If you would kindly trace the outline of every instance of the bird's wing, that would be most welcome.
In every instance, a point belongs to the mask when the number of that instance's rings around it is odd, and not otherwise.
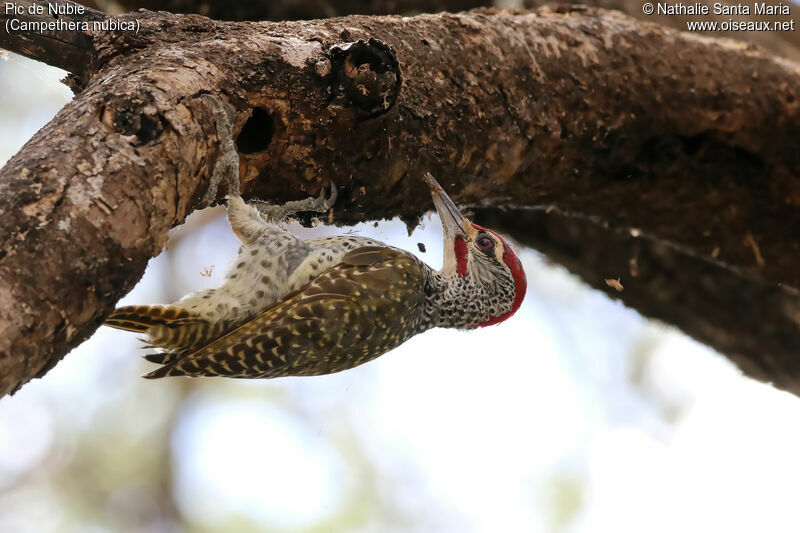
[[[367,361],[404,342],[416,328],[413,322],[419,318],[418,307],[424,303],[424,266],[412,255],[401,250],[379,247],[362,247],[345,255],[341,262],[249,321],[208,344],[191,352],[148,374],[149,378],[183,375],[197,376],[270,377],[293,375],[318,375],[347,369]]]

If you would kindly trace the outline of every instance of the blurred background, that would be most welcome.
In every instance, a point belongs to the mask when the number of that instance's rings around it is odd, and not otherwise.
[[[647,320],[596,292],[530,249],[520,250],[529,285],[526,301],[514,317],[502,325],[471,332],[432,330],[366,365],[332,376],[257,381],[173,378],[148,382],[138,376],[155,366],[142,360],[136,335],[103,327],[46,375],[0,401],[0,532],[400,532],[613,532],[798,531],[800,527],[800,399],[745,378],[721,356],[668,327]],[[198,212],[173,232],[166,251],[151,261],[143,279],[121,303],[168,303],[191,291],[219,285],[238,248],[220,207]],[[72,97],[59,81],[64,72],[9,54],[0,57],[0,164],[4,163]],[[401,221],[364,224],[348,230],[410,250],[437,269],[442,264],[441,225],[434,215],[409,237]],[[346,228],[289,228],[305,236],[342,233]]]

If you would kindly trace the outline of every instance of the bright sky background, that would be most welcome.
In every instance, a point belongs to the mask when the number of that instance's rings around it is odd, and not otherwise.
[[[515,317],[502,325],[471,332],[434,329],[369,364],[332,376],[253,381],[194,379],[171,430],[172,490],[179,513],[200,532],[237,517],[247,517],[269,531],[330,530],[364,531],[705,532],[796,532],[800,527],[800,400],[745,378],[723,358],[672,329],[648,321],[543,260],[536,252],[520,252],[530,285],[526,301]],[[129,457],[149,453],[145,437],[154,426],[171,423],[160,407],[174,401],[187,380],[144,381],[137,376],[153,366],[139,359],[135,335],[103,327],[42,379],[33,381],[14,396],[0,400],[0,532],[117,531],[114,514],[133,496],[147,502],[147,485],[109,493],[107,517],[84,523],[72,516],[79,511],[63,503],[49,476],[60,460],[51,450],[83,446],[80,435],[109,425]],[[177,231],[169,252],[151,261],[144,278],[122,303],[166,303],[189,291],[219,284],[238,247],[219,208],[217,215],[194,232]],[[64,73],[12,56],[0,65],[0,163],[13,153],[70,98],[67,89],[56,82]],[[359,225],[355,230],[412,251],[433,266],[441,266],[441,227],[435,215],[409,238],[401,222]],[[126,468],[112,449],[100,446],[94,455],[113,474]],[[291,228],[305,235],[339,234],[340,228]],[[176,531],[175,526],[154,524],[148,531]],[[79,482],[88,495],[103,488]],[[427,253],[418,252],[417,242],[425,242]],[[200,272],[214,266],[210,279]],[[178,269],[177,282],[167,276]]]

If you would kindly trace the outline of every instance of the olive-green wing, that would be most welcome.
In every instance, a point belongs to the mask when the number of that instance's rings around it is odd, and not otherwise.
[[[194,376],[271,377],[294,375],[316,375],[336,372],[359,365],[404,342],[416,329],[424,299],[424,266],[412,255],[400,250],[377,247],[363,247],[349,253],[335,266],[249,321],[205,346],[191,352],[147,375],[151,378],[184,375]]]

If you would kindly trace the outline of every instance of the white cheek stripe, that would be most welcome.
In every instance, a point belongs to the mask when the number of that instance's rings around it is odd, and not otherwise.
[[[498,261],[501,265],[504,265],[503,260],[504,250],[504,246],[501,240],[497,238],[497,245],[495,249],[495,256]]]

